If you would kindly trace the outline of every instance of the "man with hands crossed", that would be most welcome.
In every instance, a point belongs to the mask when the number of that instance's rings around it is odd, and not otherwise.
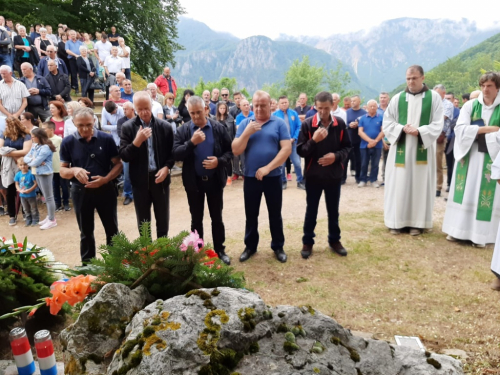
[[[182,175],[183,183],[186,192],[191,215],[191,231],[197,231],[202,239],[204,237],[203,222],[205,195],[206,197],[212,223],[212,234],[214,249],[222,261],[229,265],[230,259],[225,252],[225,229],[222,216],[223,202],[223,190],[226,184],[228,172],[231,168],[232,153],[231,148],[231,139],[225,127],[217,122],[206,117],[206,105],[203,99],[197,96],[193,96],[188,99],[187,106],[191,120],[178,128],[175,135],[174,148],[175,161],[183,161]]]
[[[75,213],[80,231],[80,249],[82,264],[86,263],[96,256],[96,250],[94,234],[94,212],[97,211],[105,230],[107,245],[111,244],[112,237],[118,233],[117,208],[117,197],[115,188],[112,182],[122,171],[122,166],[116,145],[111,135],[94,129],[94,114],[92,109],[83,107],[76,110],[73,115],[73,122],[78,130],[72,135],[64,138],[60,150],[61,163],[60,172],[60,177],[72,180],[71,193]]]
[[[153,116],[151,110],[152,106],[150,97],[147,92],[142,91],[135,94],[133,100],[137,116],[125,122],[122,126],[120,137],[120,155],[123,161],[130,163],[129,168],[137,220],[139,231],[142,223],[151,221],[151,206],[153,206],[156,222],[157,237],[167,237],[169,227],[169,199],[170,171],[174,164],[173,150],[173,130],[169,123]]]
[[[351,142],[346,129],[346,124],[342,118],[330,115],[333,107],[333,96],[327,92],[319,92],[315,98],[315,105],[318,112],[315,116],[307,118],[302,124],[297,143],[297,153],[305,159],[306,200],[307,204],[304,224],[303,247],[300,255],[305,259],[312,255],[319,202],[324,190],[328,216],[328,242],[331,251],[341,256],[346,256],[347,252],[340,242],[340,231],[338,219],[341,184],[344,169],[343,165],[347,161],[351,147]]]
[[[244,194],[246,221],[245,236],[245,249],[239,258],[241,262],[246,261],[256,253],[259,241],[258,224],[258,218],[262,196],[264,194],[268,210],[270,230],[272,239],[271,246],[278,261],[284,263],[288,258],[283,250],[284,242],[283,224],[281,215],[282,203],[281,167],[291,153],[290,135],[286,124],[283,120],[271,115],[271,99],[267,91],[255,91],[252,102],[254,115],[242,121],[238,128],[236,136],[232,144],[232,150],[235,155],[245,154],[245,169]]]

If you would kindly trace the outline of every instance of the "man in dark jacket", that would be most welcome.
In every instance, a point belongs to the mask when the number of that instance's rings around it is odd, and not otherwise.
[[[71,92],[71,88],[68,75],[63,73],[58,70],[57,62],[53,60],[49,60],[47,63],[47,67],[49,72],[45,77],[51,89],[51,100],[56,100],[68,102],[71,101],[70,92]]]
[[[45,78],[35,74],[33,71],[33,66],[29,63],[21,63],[21,70],[24,76],[19,80],[24,83],[27,88],[30,95],[27,99],[28,103],[26,110],[31,113],[36,118],[40,117],[41,121],[45,122],[51,115],[48,104],[51,96],[51,90],[50,86]]]
[[[340,242],[340,230],[338,222],[338,211],[340,198],[341,182],[343,175],[343,163],[347,160],[351,147],[351,143],[343,119],[339,117],[331,117],[331,112],[333,105],[333,96],[327,92],[319,92],[315,98],[315,105],[318,112],[315,116],[306,119],[302,124],[297,146],[297,151],[300,156],[305,158],[305,165],[306,195],[307,205],[304,225],[303,248],[301,252],[302,257],[306,259],[311,255],[314,243],[316,221],[319,203],[323,190],[325,194],[325,199],[327,207],[329,227],[328,241],[332,252],[345,257],[347,252]]]
[[[214,243],[214,249],[222,261],[229,265],[231,260],[225,253],[225,230],[222,217],[223,201],[223,192],[227,179],[227,169],[231,164],[232,154],[230,137],[224,126],[215,121],[205,117],[205,109],[206,105],[203,99],[196,96],[191,96],[186,104],[192,120],[177,129],[174,145],[174,156],[177,161],[183,161],[182,176],[191,214],[191,231],[197,230],[201,238],[203,238],[204,201],[206,196],[212,223],[212,235]]]
[[[2,27],[0,27],[0,66],[5,65],[9,66],[13,69],[13,62],[11,58],[11,53],[9,49],[9,48],[11,44],[11,38],[6,28]]]
[[[68,75],[68,70],[66,65],[64,61],[57,57],[57,50],[56,46],[48,45],[46,51],[48,56],[41,58],[39,63],[37,67],[37,73],[45,78],[48,73],[49,75],[48,63],[50,60],[54,60],[56,64],[59,71],[64,74]]]
[[[134,94],[134,105],[138,116],[124,123],[121,129],[119,154],[123,161],[130,163],[130,174],[137,220],[139,229],[143,222],[151,222],[151,205],[153,205],[156,222],[157,237],[167,237],[169,227],[169,199],[170,171],[174,163],[173,150],[173,134],[171,126],[168,122],[154,117],[151,112],[152,106],[149,94],[144,91]]]

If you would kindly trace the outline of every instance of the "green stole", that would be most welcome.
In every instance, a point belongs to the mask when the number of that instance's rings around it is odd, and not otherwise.
[[[493,210],[493,203],[496,186],[496,180],[490,178],[491,174],[491,168],[493,162],[489,153],[484,153],[484,158],[481,178],[480,191],[478,199],[478,205],[476,215],[476,220],[490,222]],[[462,204],[463,201],[468,169],[469,165],[470,151],[457,164],[456,168],[455,189],[453,200],[455,203]],[[482,113],[482,104],[476,99],[473,104],[471,116],[471,123],[481,119]],[[500,104],[494,110],[487,126],[500,126]]]
[[[419,127],[430,123],[432,104],[432,92],[429,90],[425,91],[425,95],[422,100],[422,106]],[[396,167],[405,167],[406,149],[405,143],[406,139],[406,134],[403,130],[396,145]],[[404,91],[400,93],[398,105],[398,123],[405,125],[407,124],[408,110],[408,103],[406,100],[407,93]],[[423,148],[423,143],[419,135],[418,139],[418,143],[416,159],[416,164],[427,164],[427,149]]]

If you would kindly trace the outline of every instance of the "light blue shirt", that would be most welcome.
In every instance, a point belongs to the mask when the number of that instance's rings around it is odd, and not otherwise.
[[[147,139],[148,145],[148,156],[149,158],[148,169],[150,172],[158,170],[157,169],[157,168],[154,156],[153,139],[153,134]],[[140,119],[142,124],[143,124],[143,128],[151,126],[151,122],[154,121],[152,117],[150,123],[146,124],[142,119]]]
[[[102,109],[102,113],[101,118],[102,116],[101,124],[102,122],[101,128],[111,134],[118,147],[121,140],[120,139],[117,132],[117,124],[119,119],[125,116],[124,113],[123,108],[118,106],[115,114],[111,114],[107,112],[105,108]]]
[[[72,40],[68,40],[65,44],[66,51],[67,50],[69,50],[77,55],[80,55],[79,47],[83,45],[83,44],[81,41],[77,40],[74,42]],[[75,57],[68,54],[68,59],[74,59]]]
[[[53,153],[48,145],[41,145],[33,143],[32,147],[28,154],[24,156],[24,160],[26,164],[31,167],[36,167],[36,171],[37,175],[48,175],[53,173],[52,162]]]

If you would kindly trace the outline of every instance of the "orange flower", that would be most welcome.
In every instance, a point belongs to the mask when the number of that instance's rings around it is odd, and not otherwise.
[[[91,284],[97,277],[89,275],[86,276],[80,275],[76,277],[73,277],[66,282],[55,282],[51,287],[52,298],[47,298],[46,302],[50,309],[51,314],[56,315],[60,310],[65,302],[67,302],[73,306],[77,303],[83,301],[88,294],[95,291],[91,286]]]
[[[159,252],[159,251],[160,250],[156,249],[150,252],[150,256],[154,256],[155,254]]]

